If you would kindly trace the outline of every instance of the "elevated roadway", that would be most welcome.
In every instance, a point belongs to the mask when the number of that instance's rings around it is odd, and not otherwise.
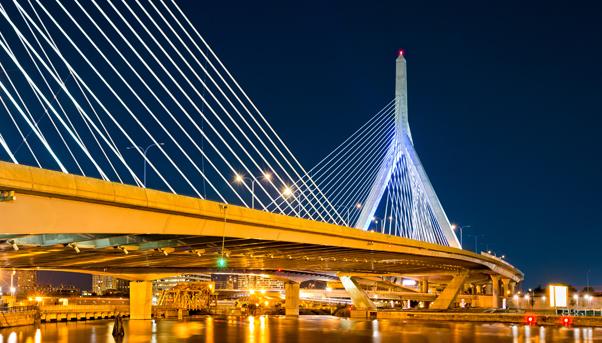
[[[293,272],[308,274],[357,277],[366,276],[398,276],[429,279],[443,284],[452,283],[456,275],[463,275],[462,281],[496,278],[514,282],[522,281],[523,273],[503,259],[459,249],[409,239],[272,213],[195,198],[10,163],[0,162],[0,190],[15,191],[16,200],[0,202],[0,215],[2,226],[0,241],[0,267],[14,269],[57,270],[96,274],[108,274],[131,280],[149,280],[169,275],[226,270],[275,274]],[[224,258],[226,265],[219,265],[220,256]]]

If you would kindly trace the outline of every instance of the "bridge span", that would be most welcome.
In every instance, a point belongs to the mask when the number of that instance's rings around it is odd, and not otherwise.
[[[150,280],[170,275],[229,270],[286,276],[288,272],[339,276],[356,306],[370,308],[371,304],[354,279],[364,277],[413,278],[439,285],[438,298],[430,305],[435,308],[447,308],[466,284],[490,284],[492,288],[492,306],[497,307],[500,295],[505,294],[524,277],[522,272],[504,260],[493,256],[415,240],[236,206],[43,169],[9,163],[0,162],[0,190],[15,191],[15,200],[0,202],[0,216],[3,226],[0,249],[2,268],[68,271],[93,274],[107,274],[131,280],[131,318],[149,318],[151,299]],[[299,284],[292,280],[287,286],[287,312],[294,313],[298,303]]]

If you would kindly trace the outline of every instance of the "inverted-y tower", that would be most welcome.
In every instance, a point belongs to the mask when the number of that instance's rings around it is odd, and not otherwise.
[[[421,192],[425,197],[432,214],[445,238],[447,245],[453,247],[462,248],[453,230],[441,204],[414,148],[408,117],[407,90],[407,77],[406,62],[403,51],[400,50],[396,62],[395,103],[395,135],[388,149],[367,197],[363,205],[355,227],[360,229],[367,230],[391,180],[394,169],[405,154],[405,163],[411,164],[411,168],[415,173],[417,183],[409,185],[413,192]]]

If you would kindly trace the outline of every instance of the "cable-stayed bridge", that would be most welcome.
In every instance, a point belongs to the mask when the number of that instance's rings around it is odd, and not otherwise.
[[[0,190],[17,192],[16,200],[0,203],[0,212],[5,223],[5,267],[109,273],[132,279],[149,279],[154,275],[228,268],[242,270],[284,270],[329,275],[356,273],[424,277],[453,285],[455,293],[477,269],[475,280],[499,279],[519,281],[523,274],[504,261],[459,250],[459,243],[415,151],[408,122],[406,64],[402,53],[397,57],[395,98],[312,169],[305,168],[174,1],[13,1],[0,4],[0,103],[0,159],[12,162],[0,164]],[[228,265],[215,265],[215,257],[228,258]],[[434,306],[448,307],[448,300],[442,300]],[[349,280],[346,287],[358,286]]]

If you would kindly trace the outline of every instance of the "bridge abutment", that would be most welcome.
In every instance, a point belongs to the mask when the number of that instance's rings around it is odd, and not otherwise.
[[[130,281],[130,319],[135,320],[147,320],[151,319],[152,313],[152,281]]]

